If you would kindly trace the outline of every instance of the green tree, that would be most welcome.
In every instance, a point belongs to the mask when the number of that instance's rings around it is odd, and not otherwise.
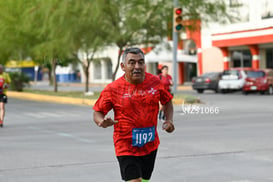
[[[77,59],[82,64],[84,72],[87,78],[85,91],[88,91],[89,66],[95,55],[99,51],[106,45],[114,45],[118,47],[119,53],[116,66],[113,73],[113,80],[115,79],[119,66],[122,52],[126,47],[136,45],[152,45],[160,42],[162,38],[168,36],[169,25],[172,21],[173,5],[172,1],[166,0],[94,0],[80,0],[76,1],[66,0],[48,0],[44,1],[36,0],[0,0],[0,49],[4,53],[0,54],[1,62],[13,58],[21,59],[30,56],[41,64],[45,65],[49,63],[52,70],[54,87],[54,91],[57,91],[57,84],[55,70],[57,64]],[[227,8],[223,0],[208,1],[200,0],[180,0],[179,3],[183,9],[184,19],[200,19],[203,21],[210,21],[212,20],[224,22],[228,21],[230,17],[227,12]],[[78,51],[87,53],[85,61],[79,60]]]
[[[28,86],[30,81],[30,78],[25,73],[21,72],[12,72],[8,75],[10,75],[11,81],[10,89],[12,90],[19,91],[23,91],[24,87]]]
[[[30,33],[23,30],[25,21],[24,16],[24,12],[22,7],[27,7],[31,4],[26,0],[17,1],[13,0],[10,1],[0,0],[0,27],[1,25],[0,32],[0,48],[1,52],[0,57],[0,61],[3,65],[10,59],[21,60],[27,57],[29,48],[31,47],[31,44],[34,39],[32,38]]]
[[[86,78],[85,83],[85,92],[89,92],[89,71],[90,65],[94,58],[95,54],[99,51],[105,46],[106,46],[108,42],[106,38],[108,37],[107,32],[103,30],[103,17],[99,13],[97,8],[99,0],[92,0],[94,1],[86,0],[79,1],[75,1],[73,6],[74,10],[73,16],[75,21],[71,21],[71,28],[67,31],[71,31],[71,36],[69,42],[73,45],[73,49],[72,54],[73,56],[82,67]],[[79,57],[79,51],[84,57],[82,58]],[[73,20],[71,17],[68,19]]]
[[[96,0],[92,1],[86,0],[77,1],[57,0],[53,0],[41,1],[37,0],[21,1],[9,1],[6,5],[4,0],[0,0],[1,9],[6,9],[2,14],[5,18],[1,24],[5,29],[0,33],[3,37],[6,43],[1,44],[5,50],[6,55],[2,54],[2,57],[8,58],[13,57],[17,54],[25,53],[22,57],[29,56],[42,65],[46,66],[51,71],[54,87],[54,91],[57,91],[57,84],[55,71],[56,65],[65,62],[75,60],[82,65],[86,78],[85,91],[88,92],[89,74],[89,67],[94,55],[102,46],[106,44],[104,31],[100,31],[100,24],[102,17],[99,17],[96,8],[98,1]],[[86,60],[79,60],[78,53],[79,50],[86,54]],[[4,48],[7,43],[10,43],[9,49]],[[11,32],[15,33],[17,36],[13,36]]]
[[[53,75],[54,91],[57,91],[57,85],[55,71],[56,66],[59,60],[67,56],[67,53],[70,47],[62,45],[66,45],[65,38],[67,35],[64,30],[66,25],[64,20],[58,11],[54,11],[56,7],[63,11],[62,5],[59,1],[51,0],[46,1],[32,0],[23,0],[18,1],[14,0],[8,1],[0,0],[0,6],[1,10],[0,17],[0,22],[1,26],[0,37],[2,41],[0,44],[0,48],[6,52],[3,59],[13,59],[22,60],[29,56],[36,60],[40,60],[41,65],[47,61],[51,62],[52,71]]]
[[[103,30],[106,31],[108,35],[111,39],[112,43],[118,47],[119,51],[117,60],[117,64],[113,73],[112,78],[114,81],[118,70],[122,53],[125,47],[129,46],[134,45],[159,42],[161,38],[166,34],[164,27],[163,29],[164,23],[168,20],[164,17],[166,8],[162,0],[155,3],[157,1],[137,0],[128,1],[124,0],[104,0],[99,3],[99,7],[101,15],[104,19]]]
[[[99,3],[99,11],[104,19],[104,31],[106,31],[112,42],[115,45],[119,48],[119,54],[117,60],[117,64],[113,73],[112,79],[115,80],[116,74],[118,70],[122,52],[126,47],[136,45],[152,45],[158,43],[163,38],[167,36],[170,22],[172,22],[173,6],[173,2],[168,0],[157,0],[153,1],[147,0],[104,0]],[[183,10],[186,19],[200,19],[205,22],[214,20],[223,22],[227,22],[231,18],[228,14],[226,5],[224,0],[211,1],[197,0],[180,0],[179,3]],[[194,30],[194,26],[192,24],[190,28]]]
[[[54,89],[55,93],[58,91],[58,87],[56,77],[56,67],[61,61],[66,60],[71,49],[71,46],[67,42],[67,37],[70,36],[68,31],[66,31],[70,26],[66,19],[65,15],[68,10],[68,4],[64,3],[65,1],[52,0],[42,1],[36,0],[32,0],[32,6],[25,10],[25,20],[29,20],[25,24],[25,28],[27,32],[31,32],[32,35],[36,40],[32,46],[30,53],[36,60],[40,60],[43,63],[50,62],[51,66]]]

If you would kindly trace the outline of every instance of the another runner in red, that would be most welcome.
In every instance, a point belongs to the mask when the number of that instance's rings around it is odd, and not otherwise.
[[[161,81],[164,85],[165,89],[169,91],[170,93],[171,91],[170,85],[171,87],[173,84],[172,78],[168,73],[168,66],[164,65],[161,69],[162,74],[161,72],[158,76]]]
[[[143,52],[137,48],[129,48],[124,51],[121,67],[125,73],[124,75],[106,87],[102,92],[94,107],[94,120],[98,126],[105,128],[114,125],[114,136],[113,134],[116,155],[119,161],[122,179],[126,181],[141,182],[142,179],[149,180],[153,171],[156,154],[159,143],[159,139],[157,131],[157,119],[159,108],[158,101],[163,105],[166,116],[166,120],[162,127],[168,132],[174,131],[173,118],[173,113],[172,96],[164,87],[159,78],[149,73],[145,73],[145,62]],[[115,114],[114,119],[105,116],[112,108]]]
[[[163,84],[165,89],[171,93],[171,88],[169,87],[173,85],[172,77],[168,74],[168,67],[169,66],[166,65],[162,66],[162,67],[160,71],[162,73],[158,74],[158,78],[160,79],[162,84]],[[165,117],[163,109],[161,104],[160,103],[158,118],[160,121],[165,120]]]

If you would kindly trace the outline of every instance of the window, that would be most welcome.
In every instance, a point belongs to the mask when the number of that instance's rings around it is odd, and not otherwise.
[[[244,22],[250,21],[249,20],[249,15],[250,9],[249,4],[249,0],[229,0],[229,6],[228,10],[229,14],[237,18],[230,21],[233,23]]]
[[[112,64],[111,60],[107,60],[106,63],[107,68],[105,69],[107,69],[106,72],[107,76],[106,74],[106,79],[112,79]]]
[[[251,54],[249,50],[237,50],[239,51],[234,51],[232,55],[233,67],[252,67],[252,58]]]
[[[229,6],[232,7],[238,7],[236,6],[243,4],[239,1],[241,0],[229,0]]]
[[[273,49],[267,49],[266,52],[266,68],[273,68]]]
[[[93,68],[94,79],[98,80],[96,79],[102,79],[101,64],[102,63],[98,60],[94,61],[94,70]]]
[[[247,74],[247,76],[251,78],[255,78],[264,77],[265,75],[266,74],[262,71],[249,71]]]
[[[264,19],[273,18],[273,8],[272,10],[273,5],[273,1],[271,0],[263,0],[261,1],[262,7],[262,19]]]

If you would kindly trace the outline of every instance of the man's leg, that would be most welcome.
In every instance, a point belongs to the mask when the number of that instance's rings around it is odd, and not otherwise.
[[[149,180],[144,180],[146,179],[137,178],[139,179],[135,179],[128,181],[131,182],[149,182]]]
[[[142,181],[140,182],[149,182],[149,180],[142,179]]]
[[[149,180],[151,177],[154,167],[156,158],[157,150],[154,151],[149,154],[150,155],[142,156],[142,182],[149,182]]]
[[[158,118],[161,122],[162,118],[163,111],[159,110],[158,117]]]
[[[3,127],[3,123],[5,114],[5,106],[4,102],[0,102],[0,111],[1,109],[0,114],[0,127]]]
[[[137,156],[139,157],[133,156],[117,156],[117,158],[119,162],[122,179],[128,182],[149,182],[149,180],[151,177],[154,167],[157,152],[157,148],[156,150],[147,155],[143,156]]]
[[[141,178],[137,178],[137,179],[130,180],[129,182],[142,182]]]
[[[121,175],[122,179],[127,182],[141,182],[141,166],[138,159],[140,157],[132,156],[117,156],[118,161],[119,163]]]

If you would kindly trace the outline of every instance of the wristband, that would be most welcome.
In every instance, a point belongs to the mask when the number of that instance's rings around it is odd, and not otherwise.
[[[169,121],[171,123],[173,123],[173,120],[166,120],[166,122]]]

